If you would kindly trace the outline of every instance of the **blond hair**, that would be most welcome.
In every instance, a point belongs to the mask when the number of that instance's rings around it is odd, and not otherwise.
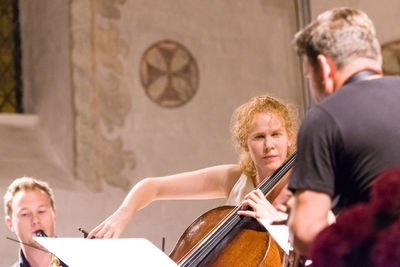
[[[22,177],[14,180],[10,185],[8,189],[3,198],[4,202],[4,208],[6,216],[11,216],[12,212],[12,202],[15,195],[20,191],[32,191],[38,189],[44,191],[48,196],[50,200],[52,209],[55,210],[55,206],[54,195],[52,190],[46,182],[42,181],[29,177]]]
[[[236,145],[236,147],[240,152],[240,167],[243,173],[250,178],[254,179],[256,176],[256,169],[253,161],[249,153],[244,150],[246,146],[251,122],[255,114],[264,112],[269,113],[273,113],[281,117],[285,124],[285,128],[289,138],[293,140],[288,148],[288,156],[294,152],[296,146],[295,137],[298,125],[296,110],[291,106],[282,104],[278,99],[268,96],[256,96],[246,103],[237,108],[234,113],[231,120],[231,129],[232,137]]]
[[[341,69],[354,58],[369,58],[381,63],[382,59],[380,45],[378,41],[373,23],[365,13],[356,9],[342,7],[329,10],[321,14],[307,26],[296,34],[293,41],[297,53],[301,56],[306,55],[314,69],[318,66],[316,57],[320,54],[327,56],[331,59],[338,69]]]

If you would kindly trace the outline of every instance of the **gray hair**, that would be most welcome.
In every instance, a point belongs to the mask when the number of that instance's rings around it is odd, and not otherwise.
[[[335,8],[320,14],[316,19],[303,29],[296,34],[293,41],[297,53],[301,56],[306,55],[314,69],[317,65],[317,56],[320,54],[326,55],[331,59],[338,69],[340,69],[353,59],[358,58],[369,58],[381,63],[382,59],[380,45],[378,41],[373,23],[365,13],[357,9],[345,8]]]

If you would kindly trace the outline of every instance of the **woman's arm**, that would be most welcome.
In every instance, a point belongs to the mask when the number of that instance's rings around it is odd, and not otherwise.
[[[241,175],[241,171],[238,165],[220,165],[209,168],[162,177],[148,178],[142,180],[133,187],[119,208],[108,218],[90,232],[88,238],[95,236],[97,238],[118,238],[125,229],[128,223],[137,211],[145,207],[152,202],[156,200],[167,199],[207,199],[227,197],[233,186]]]

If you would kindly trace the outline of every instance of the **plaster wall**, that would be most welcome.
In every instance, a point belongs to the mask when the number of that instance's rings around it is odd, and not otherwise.
[[[192,1],[188,4],[184,1],[174,1],[168,5],[161,1],[131,1],[126,3],[121,15],[122,27],[121,38],[131,45],[124,62],[126,75],[122,77],[121,84],[131,96],[132,109],[128,116],[124,139],[128,147],[133,147],[137,156],[137,172],[149,176],[165,174],[223,163],[236,162],[237,158],[232,145],[229,132],[229,122],[233,110],[254,95],[271,94],[301,106],[301,92],[295,88],[299,81],[296,58],[290,47],[281,45],[289,43],[295,31],[294,8],[291,3],[279,1],[254,1],[250,4],[239,1],[220,1],[216,2]],[[173,39],[188,48],[197,60],[200,78],[198,91],[189,103],[177,109],[167,109],[159,107],[148,99],[138,77],[139,62],[144,51],[152,44],[162,39]],[[155,163],[158,168],[148,168]]]
[[[0,178],[2,193],[15,176],[30,175],[47,180],[54,187],[58,211],[57,235],[62,237],[78,236],[77,227],[91,229],[112,213],[122,201],[131,186],[145,177],[158,176],[196,169],[218,164],[237,162],[237,156],[230,141],[229,122],[233,110],[253,96],[268,93],[297,105],[302,110],[302,99],[297,58],[289,45],[296,28],[293,2],[276,0],[232,1],[135,0],[127,1],[77,0],[73,1],[51,0],[20,1],[20,11],[23,58],[24,107],[27,112],[39,115],[33,129],[40,137],[31,155],[35,160],[18,161],[14,164],[0,158],[3,174]],[[171,109],[162,108],[151,101],[146,95],[139,78],[139,63],[144,52],[151,44],[164,39],[174,40],[184,45],[196,59],[199,71],[199,88],[193,99],[182,107]],[[223,200],[191,201],[158,201],[138,212],[129,224],[123,237],[145,237],[160,248],[162,237],[166,237],[166,253],[170,252],[179,236],[196,217],[213,207],[223,204]],[[400,28],[396,27],[400,9],[397,0],[369,1],[311,1],[312,17],[328,8],[345,5],[364,9],[375,22],[380,42],[386,42],[400,38]],[[10,266],[16,259],[17,245],[4,240],[0,245],[1,266]],[[7,141],[2,133],[2,141],[24,146],[20,139]],[[2,236],[12,236],[3,224],[0,228]],[[32,136],[30,125],[23,136]],[[6,166],[14,169],[5,172]]]
[[[19,1],[20,23],[22,58],[23,96],[24,112],[29,114],[33,113],[39,115],[42,128],[48,137],[48,142],[54,152],[52,156],[69,172],[73,172],[73,143],[74,129],[73,124],[72,93],[70,67],[70,50],[68,1],[60,0],[51,1],[45,0],[37,1]]]

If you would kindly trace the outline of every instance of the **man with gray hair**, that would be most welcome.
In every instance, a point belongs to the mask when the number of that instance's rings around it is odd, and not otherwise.
[[[43,235],[50,237],[55,237],[55,225],[57,214],[55,206],[53,191],[46,182],[27,177],[23,177],[14,180],[9,186],[4,198],[5,221],[9,229],[16,234],[20,243],[21,249],[19,253],[19,261],[13,267],[31,267],[40,266],[63,267],[68,265],[65,264],[38,244],[32,237],[37,235],[38,231],[44,233]]]
[[[297,158],[290,177],[289,187],[295,194],[295,203],[290,216],[289,225],[293,236],[295,249],[305,256],[310,244],[318,233],[328,225],[328,214],[334,202],[336,209],[344,208],[360,202],[368,201],[370,185],[381,172],[400,164],[400,104],[400,77],[382,77],[382,59],[379,45],[373,24],[366,14],[360,10],[348,8],[336,8],[323,13],[302,30],[295,35],[294,43],[297,51],[303,60],[304,74],[309,81],[312,96],[317,104],[311,107],[305,116],[298,135],[298,151]]]

